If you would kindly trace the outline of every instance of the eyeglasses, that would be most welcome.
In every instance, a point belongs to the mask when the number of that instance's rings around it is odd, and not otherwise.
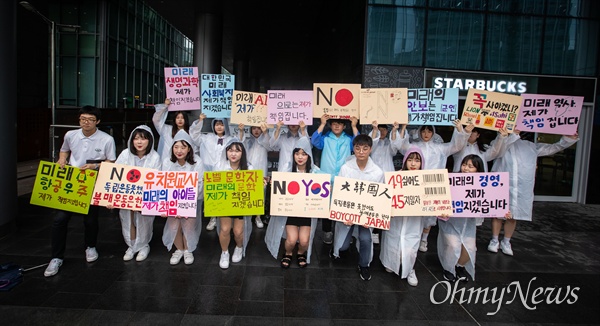
[[[80,122],[85,123],[93,123],[97,121],[97,119],[93,118],[88,118],[80,117],[79,120]]]

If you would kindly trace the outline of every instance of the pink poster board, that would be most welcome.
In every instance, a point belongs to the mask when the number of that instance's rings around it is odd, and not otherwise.
[[[573,135],[577,131],[579,119],[583,103],[584,98],[577,96],[549,95],[537,94],[521,94],[523,100],[517,123],[517,129],[524,131],[564,135]]]
[[[200,87],[198,69],[197,67],[164,67],[166,92],[167,97],[171,100],[171,104],[168,109],[170,111],[200,110]]]
[[[487,218],[496,217],[504,217],[509,209],[509,174],[506,172],[492,172],[488,173],[448,173],[451,191],[453,211],[452,217],[483,217]]]
[[[279,121],[283,121],[285,125],[296,125],[303,120],[306,125],[312,125],[313,117],[313,91],[291,90],[269,90],[267,93],[268,97],[267,108],[267,123],[271,124],[275,124]]]

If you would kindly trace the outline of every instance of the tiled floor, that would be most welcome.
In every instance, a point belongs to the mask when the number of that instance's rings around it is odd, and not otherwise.
[[[494,325],[537,324],[600,324],[600,206],[557,203],[535,203],[533,223],[519,222],[513,242],[515,257],[489,253],[486,248],[490,234],[489,221],[479,228],[476,282],[458,283],[453,304],[445,286],[435,284],[443,279],[436,251],[437,228],[432,229],[428,253],[419,253],[416,270],[420,285],[412,287],[395,275],[386,273],[377,258],[372,262],[372,281],[363,282],[356,271],[356,253],[334,263],[328,256],[329,246],[322,244],[319,231],[316,239],[312,265],[302,270],[294,263],[289,270],[282,270],[268,252],[263,241],[265,230],[254,229],[245,260],[224,271],[217,266],[220,253],[216,232],[203,231],[193,265],[169,266],[169,255],[161,242],[164,220],[156,218],[150,256],[145,262],[123,262],[122,257],[126,247],[122,240],[119,219],[107,210],[101,209],[100,259],[92,264],[84,261],[82,223],[76,216],[71,220],[65,263],[57,275],[48,279],[43,276],[44,267],[25,273],[24,282],[9,292],[0,292],[0,319],[2,325],[318,325],[419,325],[466,324]],[[50,230],[52,210],[29,205],[29,195],[19,197],[18,232],[0,240],[0,263],[12,261],[27,268],[47,263],[50,257]],[[476,291],[468,289],[489,289],[487,303],[483,303],[483,292],[475,304]],[[535,298],[543,301],[532,304],[532,297],[541,286],[545,292]],[[563,303],[547,303],[545,298],[556,298]],[[519,282],[523,293],[518,292],[514,282]],[[521,295],[527,299],[524,305]]]

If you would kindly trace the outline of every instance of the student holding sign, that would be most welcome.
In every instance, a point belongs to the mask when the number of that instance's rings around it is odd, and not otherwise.
[[[246,249],[252,229],[252,222],[250,216],[237,216],[233,217],[220,217],[217,226],[217,230],[222,251],[220,258],[219,266],[223,269],[228,269],[230,261],[229,247],[231,240],[231,231],[233,230],[235,246],[233,254],[231,257],[231,262],[236,263],[240,262],[245,255]],[[232,137],[226,145],[222,157],[221,162],[215,170],[219,171],[238,170],[254,170],[253,166],[248,162],[246,150],[242,142]]]
[[[68,164],[72,166],[78,167],[82,170],[91,169],[99,169],[100,162],[105,161],[113,162],[116,158],[114,139],[105,132],[98,130],[97,126],[100,122],[101,114],[100,109],[90,106],[85,106],[79,110],[79,119],[80,129],[68,131],[65,135],[57,163],[63,168]],[[73,213],[57,209],[52,227],[52,258],[44,274],[47,278],[56,274],[63,263],[67,237],[68,224]],[[92,262],[98,259],[96,247],[98,232],[98,206],[91,205],[87,215],[83,216],[83,221],[85,228],[84,235],[86,262]]]
[[[281,260],[281,267],[285,269],[290,267],[293,251],[298,242],[297,260],[299,267],[303,268],[310,264],[310,260],[314,236],[317,224],[317,218],[292,217],[280,216],[272,216],[265,235],[265,242],[273,257],[277,259],[280,246],[281,238],[285,238],[285,252]],[[312,156],[312,150],[310,142],[307,137],[303,137],[298,140],[292,154],[293,158],[292,164],[286,172],[303,173],[319,173],[319,167],[315,165]]]
[[[520,220],[531,221],[533,208],[535,173],[537,165],[537,158],[541,156],[547,156],[552,155],[573,145],[578,141],[578,134],[570,136],[563,136],[559,142],[552,144],[534,143],[533,134],[515,129],[513,133],[508,137],[507,144],[508,148],[504,156],[497,158],[494,162],[492,169],[493,172],[509,172],[510,180],[510,207],[514,218],[510,219],[492,219],[492,238],[488,246],[488,251],[496,253],[499,247],[505,255],[513,256],[513,252],[510,240],[516,228],[516,220]],[[502,241],[499,241],[499,235],[504,220],[504,237]]]
[[[420,243],[423,221],[423,216],[393,216],[391,220],[389,231],[383,231],[383,236],[380,254],[380,259],[387,272],[393,272],[401,276],[402,279],[406,278],[409,285],[414,286],[418,286],[418,281],[414,268]],[[417,146],[412,146],[405,154],[403,160],[402,171],[408,171],[421,170],[425,163],[421,150]]]
[[[169,251],[174,244],[176,248],[170,259],[170,265],[177,265],[183,257],[185,265],[193,264],[194,260],[193,252],[196,250],[201,232],[201,224],[203,192],[203,178],[201,177],[204,173],[204,166],[200,157],[194,154],[193,150],[191,137],[183,130],[179,130],[174,138],[171,150],[171,157],[163,161],[162,166],[162,171],[194,171],[198,172],[197,200],[197,210],[196,217],[174,216],[161,216],[167,218],[162,237],[163,243]]]
[[[459,120],[455,120],[453,123],[455,127],[451,141],[447,143],[439,143],[432,140],[435,132],[433,126],[427,125],[421,126],[418,131],[421,141],[412,143],[412,145],[419,147],[422,150],[424,163],[422,169],[446,169],[447,158],[451,155],[458,152],[464,148],[469,137],[469,133],[464,132]],[[427,239],[431,226],[436,225],[436,217],[425,217],[419,250],[423,252],[427,251]],[[393,144],[404,156],[411,145],[406,134],[406,128],[404,125],[399,136]]]
[[[346,163],[346,158],[351,155],[352,145],[353,140],[359,133],[357,126],[358,120],[355,116],[351,118],[352,135],[347,135],[344,131],[346,124],[345,120],[339,119],[330,119],[329,114],[324,114],[321,118],[321,124],[311,137],[311,144],[322,151],[320,165],[323,172],[331,174],[332,180],[332,184],[334,178],[340,170],[342,165]],[[331,244],[333,240],[332,225],[331,220],[322,220],[323,242],[326,244]],[[329,120],[331,130],[327,132],[323,132]]]
[[[224,118],[214,118],[211,125],[212,133],[205,134],[201,132],[206,115],[201,113],[198,120],[194,121],[190,129],[190,135],[199,149],[200,156],[203,158],[204,168],[205,171],[214,171],[219,163],[224,153],[225,145],[231,138],[228,120]],[[217,222],[215,217],[212,217],[206,227],[206,230],[210,231],[214,230]]]
[[[373,256],[372,229],[365,226],[356,226],[350,221],[343,222],[335,222],[335,237],[330,256],[340,258],[340,251],[348,250],[350,246],[351,240],[353,234],[358,234],[358,241],[359,255],[358,270],[362,280],[367,281],[371,279],[369,268]],[[367,135],[357,135],[352,142],[354,154],[341,166],[338,176],[380,183],[384,183],[384,173],[382,169],[376,165],[370,157],[372,149],[372,139]]]
[[[121,222],[123,236],[128,248],[123,257],[123,261],[131,261],[137,252],[136,261],[142,261],[146,259],[150,250],[149,242],[151,241],[153,234],[153,226],[154,216],[143,215],[139,212],[125,209],[120,209],[119,214]],[[121,164],[161,170],[161,162],[160,155],[153,149],[154,139],[151,129],[145,125],[140,125],[131,132],[128,142],[128,148],[122,151],[116,161],[117,164]],[[112,208],[110,205],[106,208]]]
[[[167,97],[164,104],[156,104],[156,111],[152,119],[154,125],[159,134],[160,137],[158,149],[161,159],[162,160],[168,159],[171,155],[171,148],[173,143],[173,139],[179,130],[183,130],[189,133],[190,124],[189,122],[189,118],[186,111],[177,111],[172,113],[174,117],[171,125],[165,123],[169,112],[168,108],[172,101]]]
[[[487,162],[491,161],[503,155],[507,148],[505,144],[508,136],[508,131],[504,128],[499,129],[497,137],[492,141],[486,151],[479,140],[482,130],[476,127],[472,124],[470,124],[465,127],[465,131],[470,134],[465,147],[460,151],[454,154],[453,153],[454,165],[453,171],[460,171],[462,168],[462,164],[463,158],[471,154],[479,155],[483,161],[484,172],[488,171]]]
[[[288,132],[283,134],[281,133],[281,129],[284,124],[281,120],[277,122],[273,136],[270,141],[270,146],[272,150],[279,151],[278,171],[283,172],[288,171],[291,166],[293,158],[292,152],[295,147],[296,149],[296,142],[302,137],[308,137],[305,124],[302,120],[298,125],[287,125]]]

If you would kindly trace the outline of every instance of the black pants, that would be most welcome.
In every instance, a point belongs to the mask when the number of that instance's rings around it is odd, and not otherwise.
[[[64,259],[68,229],[68,224],[71,218],[74,213],[60,210],[57,209],[52,226],[52,258],[57,258]],[[99,206],[91,205],[87,215],[82,215],[84,226],[84,236],[85,248],[90,247],[96,247],[98,232],[99,229],[98,224],[98,220]]]
[[[332,222],[334,221],[327,219],[321,219],[322,227],[322,231],[325,232],[332,232]]]

